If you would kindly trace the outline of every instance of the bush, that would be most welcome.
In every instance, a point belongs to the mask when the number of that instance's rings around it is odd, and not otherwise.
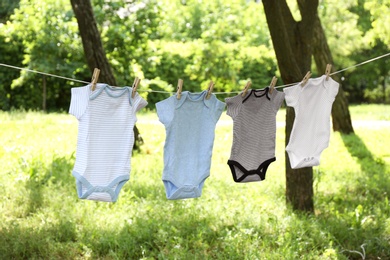
[[[387,86],[384,90],[382,86],[378,86],[377,88],[373,89],[365,89],[364,92],[364,98],[370,103],[377,103],[390,104],[390,88],[388,87]]]

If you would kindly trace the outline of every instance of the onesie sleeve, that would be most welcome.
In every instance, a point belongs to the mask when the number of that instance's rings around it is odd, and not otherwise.
[[[285,93],[283,92],[277,91],[275,88],[274,92],[275,90],[275,96],[273,102],[273,104],[275,112],[277,112],[280,108],[283,102],[285,97]]]
[[[325,79],[325,85],[326,91],[331,102],[333,102],[338,93],[339,89],[339,83],[334,80],[331,78],[330,78],[326,81]]]
[[[86,85],[88,86],[73,88],[71,90],[71,100],[70,104],[69,113],[70,114],[74,116],[78,119],[82,117],[86,110],[88,105],[89,99],[89,89],[90,85]]]
[[[241,94],[240,94],[233,97],[227,98],[225,100],[227,108],[227,115],[233,118],[238,114],[239,108],[239,107],[242,102]]]
[[[298,99],[299,95],[298,90],[299,92],[300,85],[293,85],[295,86],[288,87],[283,89],[283,91],[285,95],[286,104],[291,107],[295,106],[296,103]]]
[[[219,100],[214,96],[215,100],[215,101],[214,105],[215,104],[214,108],[215,108],[213,112],[214,112],[213,114],[215,122],[217,122],[219,119],[221,115],[225,108],[226,104],[223,102]]]
[[[156,103],[156,111],[160,122],[165,125],[168,125],[173,119],[174,112],[175,108],[175,104],[174,102],[175,96],[173,96],[161,101]]]
[[[134,112],[138,112],[141,109],[145,107],[149,103],[144,99],[137,93],[136,94],[133,101]]]

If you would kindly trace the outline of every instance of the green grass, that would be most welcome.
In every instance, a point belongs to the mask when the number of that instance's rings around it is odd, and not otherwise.
[[[385,120],[390,121],[390,106],[388,105],[377,104],[374,104],[370,105],[351,105],[350,107],[350,111],[354,120]]]
[[[130,181],[124,185],[117,203],[109,203],[79,200],[76,195],[75,184],[71,171],[74,163],[77,134],[77,120],[66,114],[46,114],[34,112],[0,112],[0,259],[223,259],[361,259],[364,251],[366,259],[389,259],[390,253],[390,126],[372,127],[372,120],[389,120],[388,113],[390,106],[363,105],[351,107],[352,119],[357,120],[369,120],[371,124],[360,124],[353,135],[331,134],[330,146],[323,153],[320,166],[314,168],[315,184],[315,215],[307,215],[294,212],[285,204],[284,145],[284,127],[278,127],[276,150],[277,161],[270,165],[265,182],[241,184],[234,183],[226,163],[229,158],[232,138],[231,120],[224,113],[217,127],[212,160],[211,175],[206,181],[202,196],[197,199],[167,201],[161,178],[163,163],[164,128],[157,120],[155,113],[140,113],[137,124],[145,142],[140,151],[133,155]],[[277,116],[279,122],[284,120],[284,109]]]

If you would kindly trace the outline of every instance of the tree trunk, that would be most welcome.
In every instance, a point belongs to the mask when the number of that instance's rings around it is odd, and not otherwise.
[[[318,73],[325,73],[327,63],[332,64],[332,69],[334,72],[335,68],[333,64],[333,60],[331,52],[327,42],[326,36],[321,24],[319,17],[317,15],[314,25],[313,50],[313,54],[317,69]],[[332,114],[333,130],[338,131],[345,134],[349,134],[354,132],[349,111],[348,105],[348,101],[342,88],[342,85],[340,84],[339,92],[333,104],[332,110]],[[333,77],[337,82],[342,83],[338,75],[334,75]]]
[[[274,48],[278,64],[282,79],[285,84],[300,82],[311,66],[312,47],[311,43],[313,35],[313,29],[312,25],[317,14],[318,1],[306,1],[303,3],[299,3],[299,7],[302,19],[299,23],[295,21],[285,0],[276,1],[272,0],[263,0],[264,9]],[[285,152],[286,164],[286,199],[287,203],[291,204],[293,209],[308,212],[314,212],[313,193],[313,172],[311,167],[303,168],[295,170],[291,169],[288,154]],[[288,107],[286,114],[286,145],[288,144],[295,116],[293,108]]]
[[[286,160],[285,162],[286,170],[286,199],[287,203],[291,205],[293,209],[313,213],[314,211],[314,204],[313,199],[314,195],[313,186],[313,172],[312,167],[301,168],[296,170],[291,169],[289,158],[287,152],[285,152],[285,156]],[[285,146],[287,146],[290,136],[295,116],[294,108],[287,108],[286,113],[286,127],[285,131],[286,137]]]
[[[88,66],[91,71],[91,76],[95,67],[100,69],[99,81],[104,82],[112,86],[117,86],[116,81],[105,53],[103,47],[101,40],[100,34],[98,30],[92,7],[90,0],[71,0],[72,7],[78,22],[79,31],[81,36],[84,51]]]
[[[112,86],[116,86],[116,80],[112,72],[112,70],[105,53],[104,50],[99,31],[98,30],[92,7],[90,0],[71,0],[71,4],[77,20],[84,51],[88,66],[90,70],[92,75],[95,68],[100,69],[99,82],[103,82],[108,84]],[[135,135],[134,149],[139,149],[139,147],[143,142],[141,135],[139,133],[138,129],[135,124],[134,129],[134,137]]]

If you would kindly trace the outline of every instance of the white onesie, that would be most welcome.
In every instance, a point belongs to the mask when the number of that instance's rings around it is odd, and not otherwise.
[[[294,108],[295,114],[295,118],[289,142],[286,148],[290,161],[291,169],[316,166],[320,164],[320,157],[323,150],[328,147],[330,135],[330,117],[332,105],[338,92],[339,84],[330,77],[326,81],[326,74],[320,77],[310,79],[302,88],[301,83],[284,89],[286,104]]]
[[[134,134],[133,130],[136,119],[136,112],[147,105],[147,102],[141,97],[137,93],[135,97],[131,99],[132,88],[128,87],[118,88],[113,88],[106,84],[97,84],[95,91],[91,92],[91,86],[89,85],[83,87],[73,88],[69,113],[75,116],[79,121],[76,161],[72,173],[76,180],[77,191],[79,198],[109,202],[115,202],[122,187],[129,180],[131,153],[134,142]]]

